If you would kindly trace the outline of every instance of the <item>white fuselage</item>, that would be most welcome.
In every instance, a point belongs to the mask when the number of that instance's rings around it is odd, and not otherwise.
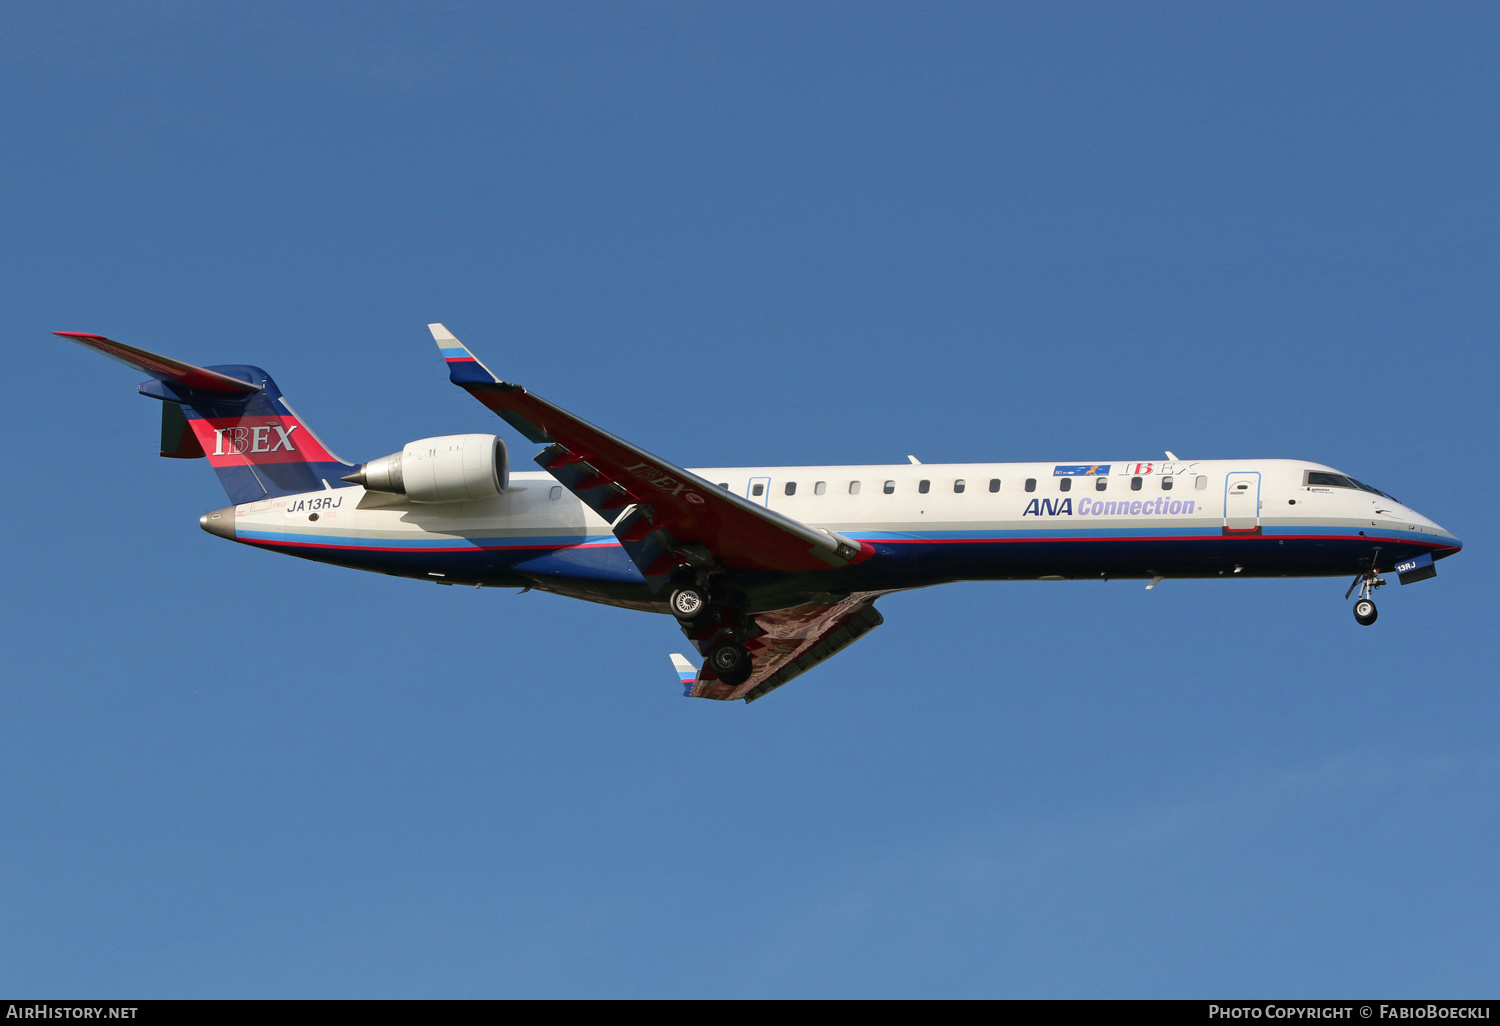
[[[1312,476],[1343,475],[1318,463],[1277,459],[1086,463],[922,464],[815,467],[712,468],[693,471],[697,476],[808,525],[871,543],[878,554],[860,569],[844,570],[869,586],[908,587],[945,580],[1123,576],[1311,576],[1351,574],[1387,565],[1392,557],[1425,550],[1440,558],[1461,547],[1455,536],[1408,506],[1360,486],[1318,484]],[[504,494],[480,501],[424,504],[354,486],[248,503],[234,508],[234,537],[310,558],[448,583],[529,583],[613,603],[639,577],[625,562],[608,524],[543,471],[514,473]]]

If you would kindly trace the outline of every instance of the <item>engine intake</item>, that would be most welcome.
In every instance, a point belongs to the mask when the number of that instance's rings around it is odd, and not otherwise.
[[[370,461],[354,472],[342,477],[344,481],[359,484],[370,490],[405,495],[414,502],[429,503],[461,502],[493,497],[507,490],[509,472],[507,452],[502,439],[492,434],[466,434],[422,439],[408,443],[401,452]]]

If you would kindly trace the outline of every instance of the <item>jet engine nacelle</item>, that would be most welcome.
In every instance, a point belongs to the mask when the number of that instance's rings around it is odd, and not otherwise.
[[[507,490],[509,472],[507,451],[502,440],[493,434],[467,434],[427,438],[408,443],[401,452],[370,461],[343,480],[361,484],[369,490],[402,494],[414,502],[429,503],[459,502],[493,497]]]

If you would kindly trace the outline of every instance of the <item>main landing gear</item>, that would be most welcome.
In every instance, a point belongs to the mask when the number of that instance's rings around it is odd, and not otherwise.
[[[743,640],[751,635],[752,621],[734,607],[714,601],[710,588],[711,582],[689,579],[678,581],[669,591],[667,604],[685,634],[707,657],[708,664],[720,681],[731,687],[738,687],[749,679],[754,669],[753,662]]]
[[[710,650],[708,662],[721,681],[732,687],[736,687],[748,680],[753,669],[753,664],[746,647],[732,638],[721,641]]]
[[[708,611],[709,597],[705,589],[694,584],[686,584],[676,587],[671,591],[668,602],[671,612],[677,619],[685,624],[697,621]]]
[[[1356,620],[1362,626],[1372,625],[1378,617],[1378,610],[1371,597],[1375,590],[1385,585],[1386,581],[1372,570],[1364,572],[1357,576],[1346,592],[1346,600],[1358,587],[1360,596],[1353,605],[1353,613]]]

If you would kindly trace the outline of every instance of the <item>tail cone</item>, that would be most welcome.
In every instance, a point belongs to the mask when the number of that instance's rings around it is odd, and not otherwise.
[[[235,521],[235,507],[229,507],[201,515],[199,522],[202,529],[211,534],[230,540],[237,540]]]

